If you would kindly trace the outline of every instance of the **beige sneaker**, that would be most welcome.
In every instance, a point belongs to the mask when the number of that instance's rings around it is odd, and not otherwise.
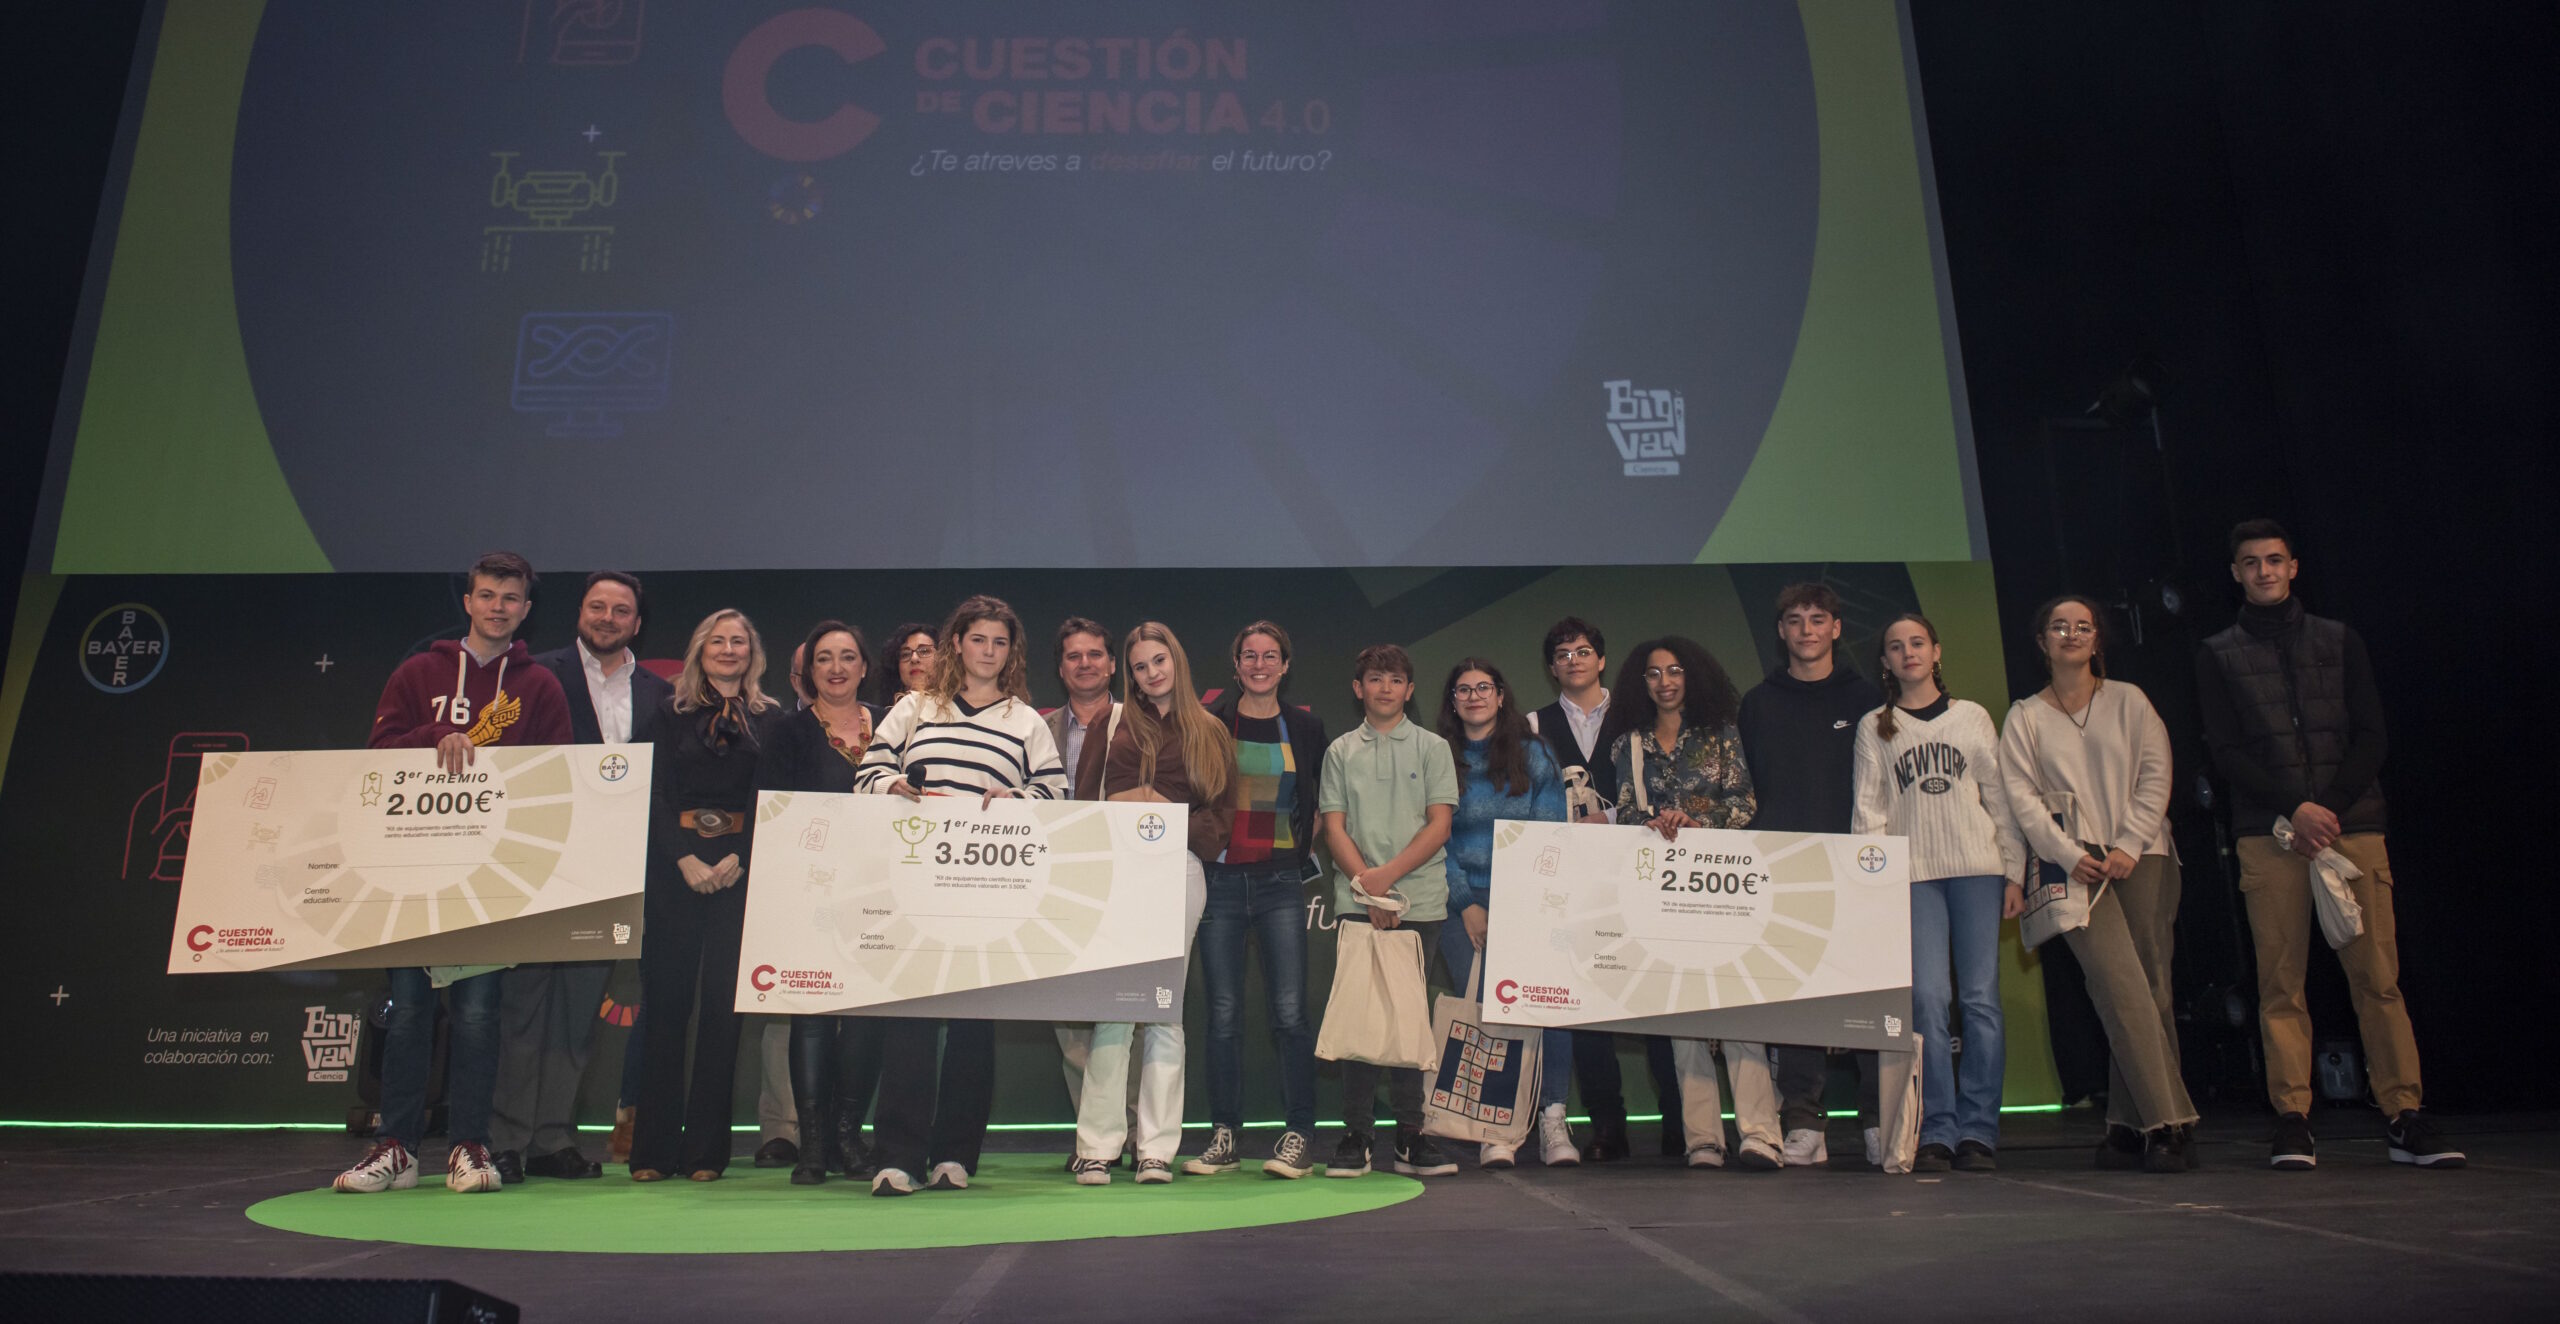
[[[414,1188],[419,1182],[417,1167],[410,1152],[395,1139],[384,1138],[376,1141],[359,1161],[334,1179],[332,1189],[340,1193],[375,1193],[385,1190]]]
[[[448,1157],[447,1190],[458,1193],[496,1192],[502,1188],[502,1178],[485,1144],[477,1142],[462,1142],[452,1145]]]

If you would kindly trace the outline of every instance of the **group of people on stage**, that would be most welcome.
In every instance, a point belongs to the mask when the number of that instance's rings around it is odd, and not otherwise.
[[[1394,1171],[1430,1177],[1459,1168],[1424,1127],[1422,1073],[1344,1061],[1340,1140],[1319,1163],[1304,884],[1326,878],[1339,922],[1415,930],[1451,988],[1465,987],[1488,934],[1493,826],[1500,819],[1897,835],[1910,841],[1913,1018],[1923,1048],[1917,1171],[1996,1169],[2004,1056],[1998,957],[2002,921],[2024,911],[2029,888],[2081,885],[2086,924],[2066,931],[2113,1054],[2099,1166],[2174,1173],[2191,1167],[2195,1110],[2182,1081],[2169,972],[2182,876],[2166,818],[2172,780],[2168,730],[2140,688],[2109,677],[2102,612],[2077,594],[2046,602],[2031,623],[2048,684],[2011,706],[2005,723],[1945,691],[1939,632],[1917,612],[1886,623],[1872,677],[1839,656],[1843,606],[1825,585],[1788,586],[1773,612],[1786,663],[1745,694],[1698,641],[1666,634],[1628,649],[1614,678],[1602,628],[1569,615],[1542,642],[1555,699],[1529,712],[1498,665],[1470,656],[1448,669],[1430,728],[1413,718],[1417,669],[1401,646],[1363,648],[1352,674],[1362,722],[1341,737],[1281,694],[1294,657],[1286,628],[1253,620],[1228,643],[1234,684],[1205,706],[1184,643],[1156,621],[1119,635],[1081,616],[1055,629],[1053,656],[1067,702],[1044,716],[1030,699],[1025,625],[1002,600],[971,596],[938,628],[900,626],[887,673],[864,632],[838,619],[817,623],[791,654],[796,705],[763,691],[767,644],[743,613],[722,609],[696,625],[672,685],[639,666],[629,648],[646,614],[640,582],[616,571],[588,578],[572,645],[536,658],[518,638],[536,578],[520,556],[494,552],[471,568],[467,635],[404,661],[384,689],[370,744],[430,748],[457,773],[480,745],[645,740],[656,747],[637,1062],[626,1074],[632,1180],[717,1180],[731,1158],[731,1089],[742,1019],[732,1006],[759,790],[1141,801],[1187,805],[1186,918],[1207,998],[1209,1137],[1182,1171],[1208,1177],[1243,1167],[1242,1034],[1247,947],[1258,952],[1284,1122],[1260,1169],[1279,1178],[1365,1176],[1377,1155],[1377,1088],[1386,1085]],[[2300,608],[2292,538],[2263,519],[2230,536],[2242,612],[2196,659],[2205,737],[2232,795],[2243,891],[2256,948],[2276,1169],[2312,1167],[2310,1022],[2302,993],[2319,875],[2348,875],[2364,930],[2340,948],[2392,1159],[2430,1168],[2462,1165],[2421,1108],[2417,1053],[2399,992],[2380,771],[2386,731],[2370,665],[2354,631]],[[448,1190],[487,1191],[524,1176],[596,1177],[570,1122],[606,967],[586,964],[394,971],[379,1138],[335,1186],[356,1193],[416,1184],[435,989],[451,990]],[[798,1123],[794,1183],[866,1178],[875,1196],[966,1187],[977,1170],[993,1101],[995,1041],[989,1021],[805,1016],[791,1019],[787,1070]],[[1828,1161],[1826,1047],[1648,1038],[1667,1153],[1694,1167],[1770,1171]],[[1077,1134],[1067,1173],[1079,1184],[1173,1181],[1185,1103],[1186,1035],[1179,1023],[1057,1026]],[[1550,1166],[1614,1160],[1631,1152],[1613,1036],[1547,1029],[1530,1148]],[[1857,1053],[1864,1113],[1876,1111],[1877,1055]],[[1591,1132],[1574,1136],[1565,1099],[1578,1083]],[[1485,1144],[1479,1166],[1513,1167],[1517,1147]],[[1865,1126],[1866,1161],[1883,1162],[1879,1132]],[[1735,1112],[1728,1146],[1719,1055]]]

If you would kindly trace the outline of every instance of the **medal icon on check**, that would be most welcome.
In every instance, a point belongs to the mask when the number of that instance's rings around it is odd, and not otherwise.
[[[934,820],[918,815],[911,815],[890,821],[890,827],[910,848],[901,863],[919,863],[915,850],[935,829]]]

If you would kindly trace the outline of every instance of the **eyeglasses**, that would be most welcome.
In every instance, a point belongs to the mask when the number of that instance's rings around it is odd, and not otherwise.
[[[1552,654],[1552,660],[1559,663],[1571,661],[1582,661],[1590,659],[1598,655],[1594,649],[1586,645],[1570,648],[1559,648]]]
[[[1278,664],[1286,660],[1277,650],[1268,652],[1250,652],[1240,653],[1237,658],[1239,663]]]
[[[1460,699],[1494,697],[1498,692],[1497,686],[1492,682],[1488,681],[1470,685],[1455,685],[1452,690],[1453,697]]]
[[[937,651],[934,645],[917,645],[900,650],[898,656],[901,661],[924,661],[932,659]]]
[[[2094,636],[2096,630],[2093,623],[2054,621],[2047,628],[2047,633],[2056,638],[2088,638]]]
[[[1643,678],[1649,682],[1667,678],[1676,680],[1685,678],[1685,667],[1678,665],[1665,668],[1647,668],[1643,673]]]

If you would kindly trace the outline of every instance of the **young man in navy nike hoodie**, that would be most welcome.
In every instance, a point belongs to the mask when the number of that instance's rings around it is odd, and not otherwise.
[[[457,776],[470,768],[479,746],[566,744],[573,739],[566,699],[553,672],[533,661],[528,645],[514,636],[530,611],[536,577],[525,559],[511,552],[491,552],[472,565],[464,605],[470,624],[462,640],[441,640],[401,664],[386,683],[368,741],[368,748],[434,748],[441,772]],[[382,1118],[375,1145],[332,1184],[341,1193],[366,1193],[414,1187],[419,1177],[413,1154],[423,1134],[436,985],[426,968],[390,970],[393,1004],[382,1064]],[[450,981],[452,1028],[448,1060],[449,1150],[446,1189],[463,1194],[497,1190],[502,1182],[486,1141],[498,1056],[499,972],[491,969]]]
[[[1842,630],[1842,603],[1827,585],[1799,582],[1782,590],[1776,602],[1776,625],[1787,663],[1742,697],[1738,725],[1758,802],[1750,827],[1755,831],[1846,833],[1851,829],[1855,801],[1854,754],[1858,720],[1884,703],[1878,684],[1834,656]],[[1792,1167],[1827,1162],[1823,1100],[1828,1055],[1821,1046],[1772,1046],[1775,1082],[1780,1095],[1785,1164]],[[1871,1116],[1876,1090],[1875,1055],[1859,1054],[1862,1109]]]

